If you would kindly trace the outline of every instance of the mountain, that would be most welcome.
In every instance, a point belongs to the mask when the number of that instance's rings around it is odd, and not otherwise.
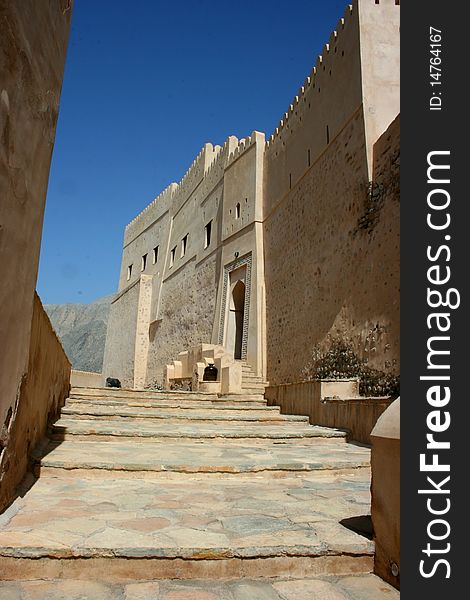
[[[46,304],[44,307],[74,369],[95,372],[101,372],[102,368],[107,327],[110,305],[115,295],[108,295],[89,304],[72,303],[68,304]]]

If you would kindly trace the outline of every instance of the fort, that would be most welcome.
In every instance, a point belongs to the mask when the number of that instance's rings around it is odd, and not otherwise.
[[[0,338],[7,351],[0,355],[0,597],[40,597],[211,600],[345,598],[397,599],[400,582],[400,429],[399,370],[399,18],[399,0],[353,0],[271,136],[255,131],[242,140],[231,135],[221,146],[206,142],[179,183],[171,183],[125,229],[119,285],[110,313],[102,374],[74,371],[35,291],[44,208],[72,10],[71,0],[2,2],[0,25],[0,65],[6,66],[0,97],[0,182],[2,189],[0,286]],[[104,387],[107,377],[120,379],[123,389]]]
[[[180,182],[171,184],[126,227],[118,292],[111,309],[102,375],[120,378],[124,386],[139,389],[186,379],[200,381],[204,365],[213,360],[220,369],[220,390],[237,391],[243,383],[237,373],[237,360],[247,364],[256,377],[274,386],[305,381],[311,373],[312,355],[328,351],[334,340],[350,345],[358,359],[382,374],[399,374],[399,119],[399,7],[397,2],[364,0],[349,5],[311,71],[269,139],[257,130],[241,141],[231,135],[221,147],[206,142]]]

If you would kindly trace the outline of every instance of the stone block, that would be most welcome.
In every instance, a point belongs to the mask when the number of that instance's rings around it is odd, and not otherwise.
[[[371,487],[372,499],[371,513],[375,535],[376,552],[374,566],[374,572],[386,581],[399,589],[400,583],[400,436],[400,399],[396,399],[380,417],[371,433],[372,449],[371,457],[372,475],[372,483]]]

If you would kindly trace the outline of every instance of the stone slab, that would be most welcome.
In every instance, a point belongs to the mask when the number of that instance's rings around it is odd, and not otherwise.
[[[227,581],[144,581],[112,583],[77,579],[65,580],[0,582],[0,597],[4,600],[88,600],[398,600],[400,596],[399,592],[373,575],[358,575],[349,577],[332,577],[316,578],[263,581],[250,579]]]
[[[255,401],[233,402],[230,400],[221,400],[210,402],[200,401],[196,402],[181,400],[151,400],[145,401],[128,399],[94,398],[68,398],[66,402],[66,407],[79,406],[98,406],[121,407],[125,406],[134,407],[141,407],[171,409],[178,409],[192,411],[198,411],[202,409],[210,409],[216,411],[230,411],[234,410],[239,411],[262,411],[264,415],[268,411],[276,413],[280,413],[280,407],[276,406],[267,406],[266,404]]]
[[[255,424],[231,425],[223,425],[200,423],[194,425],[186,423],[157,423],[153,424],[141,423],[137,427],[135,423],[122,421],[110,420],[75,419],[63,417],[56,422],[52,429],[54,436],[75,435],[104,435],[121,437],[144,438],[170,438],[213,439],[217,438],[244,439],[256,438],[263,439],[289,439],[306,440],[310,438],[345,438],[345,432],[336,429],[298,424],[285,423],[281,425],[259,425]]]
[[[314,446],[301,444],[281,445],[268,440],[263,445],[219,444],[215,442],[204,444],[193,442],[181,442],[177,444],[151,443],[140,445],[127,441],[102,443],[81,441],[68,441],[58,444],[51,444],[40,461],[41,467],[49,467],[65,469],[81,469],[123,471],[174,471],[184,473],[210,472],[229,473],[254,473],[266,471],[304,472],[321,470],[348,469],[370,467],[370,452],[367,448],[346,444],[318,444]]]
[[[0,557],[33,558],[48,557],[66,559],[74,557],[171,558],[207,560],[283,557],[373,556],[373,543],[340,525],[340,519],[369,513],[369,474],[365,468],[346,475],[333,472],[318,477],[309,473],[301,477],[274,479],[268,487],[263,479],[257,480],[255,475],[233,479],[209,481],[188,476],[184,482],[132,480],[98,480],[41,478],[17,504],[18,509],[0,531]]]
[[[235,410],[216,410],[209,408],[202,410],[186,410],[167,408],[169,409],[151,407],[107,406],[98,406],[92,405],[86,406],[68,405],[62,409],[62,415],[80,418],[127,418],[162,420],[168,421],[175,420],[218,421],[233,422],[272,423],[308,423],[308,416],[288,415],[282,415],[277,412],[259,410],[255,411]]]

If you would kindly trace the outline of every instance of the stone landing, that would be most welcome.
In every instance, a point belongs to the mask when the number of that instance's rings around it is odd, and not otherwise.
[[[167,581],[139,582],[114,584],[83,580],[69,580],[6,582],[0,582],[0,593],[2,600],[81,600],[88,599],[111,600],[378,600],[396,600],[400,597],[396,590],[373,575],[358,575],[354,576],[295,579],[278,579],[274,581],[247,580],[239,581]]]
[[[304,419],[285,417],[259,397],[242,403],[233,398],[213,398],[203,394],[177,394],[103,390],[73,390],[62,416],[51,429],[51,442],[37,450],[35,471],[41,478],[0,517],[0,579],[12,583],[0,583],[0,597],[25,600],[31,598],[96,598],[188,600],[235,600],[397,598],[399,593],[371,575],[374,543],[341,525],[343,519],[369,514],[369,450],[346,442],[344,432],[310,426]]]

